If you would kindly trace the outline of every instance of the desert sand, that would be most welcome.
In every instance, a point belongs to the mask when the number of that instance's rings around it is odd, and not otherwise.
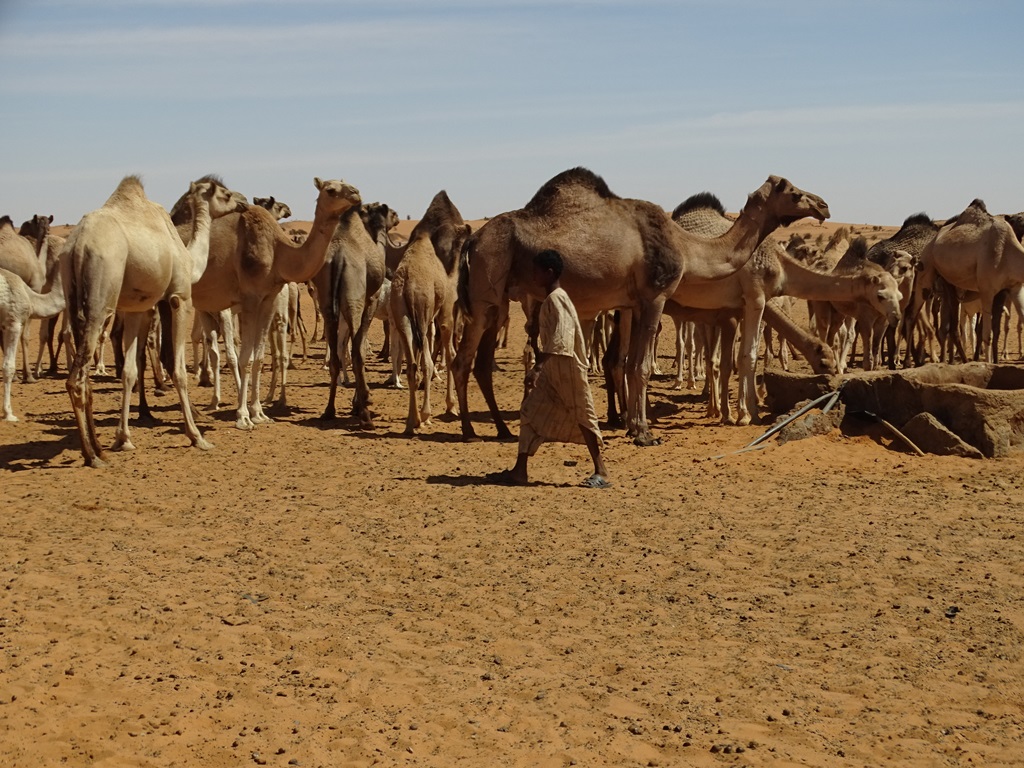
[[[513,464],[516,444],[495,441],[476,385],[470,391],[483,443],[462,443],[456,419],[440,415],[413,440],[402,435],[408,393],[383,387],[390,366],[370,358],[376,429],[362,432],[348,415],[328,424],[317,419],[328,397],[323,342],[313,342],[309,359],[290,372],[287,410],[270,409],[277,422],[246,433],[234,429],[233,408],[204,413],[200,426],[216,448],[206,453],[189,447],[174,394],[150,398],[160,425],[133,429],[137,451],[115,455],[106,471],[84,468],[63,375],[15,385],[13,401],[20,423],[0,423],[0,498],[3,508],[0,607],[0,764],[7,766],[724,766],[1024,765],[1024,490],[1024,455],[995,460],[912,456],[877,429],[849,430],[725,457],[763,433],[766,426],[724,427],[707,420],[699,393],[671,390],[671,375],[656,377],[650,393],[660,446],[637,448],[618,430],[605,434],[612,489],[578,488],[590,465],[583,445],[545,445],[531,464],[533,485],[513,489],[487,484],[485,473]],[[514,430],[521,389],[523,333],[516,306],[508,349],[499,350],[498,398]],[[112,442],[120,393],[113,377],[97,377],[97,419],[102,441]],[[659,364],[671,371],[672,334],[662,335]],[[205,407],[211,393],[192,384],[193,402]],[[600,415],[605,396],[593,378]]]

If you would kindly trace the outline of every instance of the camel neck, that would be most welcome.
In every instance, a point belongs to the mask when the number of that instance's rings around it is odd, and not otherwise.
[[[193,284],[199,281],[205,271],[208,262],[211,228],[211,217],[208,203],[200,198],[194,197],[191,203],[193,216],[192,231],[192,236],[187,247],[192,257],[192,267],[191,280]]]

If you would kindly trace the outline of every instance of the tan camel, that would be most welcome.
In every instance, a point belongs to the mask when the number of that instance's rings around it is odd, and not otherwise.
[[[3,365],[4,388],[3,401],[3,420],[13,422],[18,420],[11,407],[11,387],[15,372],[15,358],[21,337],[31,318],[44,318],[54,316],[63,310],[65,304],[61,270],[53,270],[45,292],[40,294],[33,290],[17,275],[0,267],[0,337],[4,354]]]
[[[268,197],[253,197],[253,204],[260,206],[268,210],[275,219],[279,222],[284,219],[290,218],[292,215],[291,209],[288,205],[276,200],[274,196]]]
[[[323,266],[312,279],[325,323],[330,371],[330,384],[328,402],[320,418],[327,420],[335,418],[337,384],[346,348],[350,348],[355,382],[355,390],[352,403],[352,413],[358,417],[362,428],[367,429],[374,427],[370,411],[370,395],[365,376],[364,343],[370,320],[376,309],[375,300],[385,277],[384,252],[387,213],[386,206],[375,209],[373,233],[369,231],[357,206],[342,215],[330,240]]]
[[[255,380],[262,363],[265,342],[272,317],[274,300],[287,282],[304,282],[312,278],[324,264],[331,239],[341,215],[360,204],[359,192],[355,187],[341,180],[322,180],[315,177],[314,182],[318,195],[310,236],[300,245],[293,243],[270,213],[260,206],[250,206],[240,214],[232,214],[216,220],[212,228],[209,263],[201,278],[193,287],[192,299],[196,309],[216,313],[239,304],[240,348],[240,377],[235,427],[242,429],[252,429],[256,423],[269,422],[255,387],[250,405],[249,396],[250,379]]]
[[[192,284],[204,270],[208,254],[211,217],[228,215],[239,206],[228,189],[210,182],[193,183],[190,189],[194,212],[194,227],[190,245],[186,249],[164,208],[147,199],[138,176],[128,176],[100,209],[86,215],[69,235],[61,265],[74,341],[74,354],[67,385],[82,442],[82,451],[87,465],[97,467],[107,464],[95,430],[90,368],[101,330],[108,316],[119,311],[124,319],[125,363],[122,378],[121,416],[113,449],[133,450],[128,425],[129,398],[137,378],[137,346],[142,325],[153,307],[158,306],[164,319],[164,359],[178,392],[187,434],[192,444],[205,450],[212,447],[196,428],[188,395],[185,367],[186,324]]]
[[[411,435],[422,424],[429,423],[431,418],[430,391],[434,376],[435,338],[439,338],[448,380],[447,407],[450,413],[454,408],[451,369],[453,355],[454,308],[456,297],[460,254],[471,229],[443,189],[435,195],[424,215],[411,234],[407,248],[395,271],[390,291],[392,321],[400,337],[407,368],[409,395],[409,409],[405,432]],[[424,397],[422,407],[417,414],[416,405],[418,375],[422,370]]]
[[[874,370],[881,362],[881,344],[887,328],[898,328],[901,315],[909,300],[900,291],[895,321],[891,314],[863,302],[833,299],[830,303],[830,324],[823,338],[831,341],[836,351],[840,372],[845,372],[856,341],[859,337],[863,346],[862,365],[864,370]],[[878,279],[888,274],[898,286],[911,286],[914,276],[916,258],[908,252],[898,249],[878,257],[888,265],[883,266],[868,259],[868,249],[865,237],[856,237],[832,270],[831,276]],[[842,333],[836,333],[841,325]]]
[[[981,359],[998,362],[998,325],[993,325],[993,316],[996,309],[1001,315],[1002,303],[995,304],[998,295],[1024,282],[1024,248],[1006,218],[990,214],[982,201],[975,199],[962,213],[942,226],[932,241],[925,246],[921,255],[922,271],[918,281],[921,293],[931,290],[937,276],[960,291],[976,291],[981,301],[982,326],[979,352]]]
[[[32,219],[22,223],[19,233],[33,244],[41,259],[45,247],[45,272],[47,280],[51,280],[58,267],[59,256],[63,249],[65,239],[50,232],[53,216],[34,215]],[[57,374],[57,359],[63,343],[63,336],[55,333],[62,316],[59,312],[51,317],[40,318],[39,331],[39,341],[35,364],[30,371],[29,381],[42,375],[42,359],[45,348],[49,351],[49,362],[48,373]],[[54,337],[58,340],[54,348]],[[45,238],[45,245],[40,241]]]
[[[707,309],[735,308],[743,310],[740,336],[738,418],[733,422],[731,407],[723,393],[723,423],[747,425],[758,417],[755,372],[761,337],[761,323],[766,301],[770,298],[787,295],[805,299],[866,304],[885,316],[892,325],[899,322],[901,297],[896,281],[881,269],[874,273],[844,276],[823,274],[808,268],[794,259],[773,239],[765,239],[756,249],[753,257],[739,270],[727,278],[699,286],[682,283],[672,297],[673,302],[683,306]],[[673,219],[685,229],[703,237],[719,237],[732,226],[718,198],[709,193],[701,193],[686,200],[673,211]],[[723,376],[722,391],[728,392],[728,376]],[[723,358],[731,354],[731,350],[723,349]]]
[[[442,264],[436,254],[428,234],[424,232],[411,239],[396,269],[389,296],[396,340],[401,344],[406,366],[409,400],[409,407],[405,429],[406,435],[413,435],[422,424],[429,424],[432,416],[430,398],[431,387],[434,374],[434,325],[443,310],[448,280]],[[422,371],[423,401],[422,406],[418,411],[416,401]]]
[[[194,314],[192,333],[193,357],[196,362],[197,383],[201,386],[212,386],[213,392],[210,408],[216,412],[223,402],[222,395],[219,340],[224,342],[226,358],[237,390],[240,386],[236,316],[239,310],[237,306],[214,313],[196,310]],[[295,295],[295,289],[287,287],[274,300],[274,315],[271,321],[269,343],[271,348],[272,372],[276,373],[277,360],[274,356],[274,349],[284,353],[286,344],[272,335],[279,332],[282,324],[276,314],[283,309],[288,312],[283,322],[286,330],[293,321],[295,304],[286,303]],[[277,221],[292,216],[290,207],[272,197],[254,198],[254,204],[267,209]],[[187,237],[189,223],[186,210],[176,216],[177,204],[172,211],[172,216],[183,238]],[[277,381],[272,377],[271,393],[267,399],[268,403],[273,399],[273,386]],[[305,355],[305,336],[302,340]],[[282,383],[282,399],[285,397]],[[260,388],[254,385],[257,394]]]
[[[47,220],[45,231],[40,230],[38,235],[33,237],[31,241],[17,232],[9,216],[1,216],[0,221],[0,267],[18,275],[33,291],[40,292],[47,278],[48,243],[47,239],[49,224]],[[22,354],[23,382],[31,382],[36,379],[29,365],[28,345],[30,340],[30,330],[26,329],[21,335],[19,344]],[[42,227],[41,216],[33,219],[37,226]]]
[[[465,440],[476,438],[468,415],[467,388],[471,366],[486,399],[501,438],[510,436],[495,402],[491,377],[497,329],[505,325],[509,296],[520,297],[529,289],[530,260],[537,251],[551,247],[561,252],[565,265],[561,283],[571,297],[582,321],[591,322],[601,310],[630,307],[636,320],[631,324],[627,355],[627,415],[629,431],[639,445],[654,444],[646,416],[646,390],[653,357],[652,343],[665,303],[681,282],[703,283],[723,278],[741,268],[764,237],[778,225],[810,215],[822,220],[830,214],[823,199],[800,190],[784,179],[774,176],[751,195],[735,226],[722,237],[710,240],[693,235],[674,224],[662,208],[646,201],[618,198],[600,177],[585,169],[575,168],[548,180],[524,208],[494,217],[470,238],[464,251],[458,298],[467,321],[453,366]]]

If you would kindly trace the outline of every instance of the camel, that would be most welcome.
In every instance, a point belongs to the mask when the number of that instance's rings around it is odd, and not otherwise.
[[[58,266],[59,257],[65,242],[64,238],[50,233],[53,215],[45,216],[35,215],[32,219],[22,223],[18,233],[35,245],[37,252],[42,256],[44,245],[40,242],[45,237],[46,258],[45,269],[46,279],[50,280]],[[33,377],[42,376],[42,359],[45,347],[49,352],[49,362],[48,373],[55,374],[57,370],[57,360],[63,341],[63,337],[55,333],[61,316],[60,312],[50,317],[40,318],[39,342],[35,365],[30,371]],[[56,335],[57,341],[56,350],[53,343]]]
[[[391,314],[396,336],[401,344],[406,364],[409,398],[409,409],[404,433],[412,436],[421,425],[430,423],[431,417],[430,391],[434,372],[434,325],[443,310],[447,288],[447,276],[427,233],[421,233],[415,239],[411,239],[396,270],[390,292]],[[419,374],[422,370],[423,400],[422,407],[417,412],[416,401],[420,381]]]
[[[358,189],[343,181],[314,178],[318,196],[310,236],[300,245],[293,243],[266,209],[259,206],[248,206],[244,211],[217,219],[211,229],[209,262],[200,280],[193,286],[192,299],[196,310],[216,313],[236,305],[240,305],[239,322],[241,335],[240,376],[235,427],[244,430],[253,429],[257,423],[267,423],[272,420],[264,414],[258,391],[254,389],[251,405],[249,401],[250,378],[255,380],[262,364],[264,344],[271,321],[274,300],[287,282],[307,282],[324,266],[332,236],[341,216],[361,203]]]
[[[874,244],[866,251],[865,259],[881,266],[895,276],[902,275],[899,286],[902,295],[901,308],[903,319],[899,327],[888,326],[883,335],[888,348],[885,355],[889,369],[895,369],[899,351],[899,339],[906,341],[906,354],[903,367],[908,367],[911,350],[911,324],[913,313],[907,310],[913,298],[914,282],[917,272],[920,268],[920,256],[924,248],[934,237],[939,228],[923,211],[907,217],[895,234]],[[884,339],[876,326],[876,333],[879,340]]]
[[[120,311],[124,319],[125,366],[122,376],[122,403],[114,450],[132,450],[128,421],[130,395],[136,383],[138,365],[136,356],[139,334],[150,310],[159,306],[164,326],[163,358],[178,392],[187,434],[192,444],[204,450],[212,447],[196,427],[188,394],[185,358],[186,322],[192,285],[204,271],[208,255],[211,219],[230,215],[239,205],[230,190],[212,182],[193,182],[190,188],[194,222],[191,243],[186,249],[165,209],[147,199],[139,177],[126,176],[102,207],[86,215],[69,235],[61,262],[75,349],[67,384],[82,443],[82,453],[88,467],[106,466],[105,453],[100,446],[95,428],[90,368],[103,324],[109,315]]]
[[[743,309],[739,366],[738,418],[734,421],[728,399],[728,376],[722,376],[722,415],[724,423],[746,425],[757,419],[756,366],[761,337],[761,322],[767,300],[784,295],[805,299],[862,303],[871,307],[888,318],[890,323],[898,323],[900,294],[895,280],[881,269],[874,273],[856,276],[835,276],[817,272],[796,261],[774,239],[765,239],[756,249],[752,258],[733,275],[705,285],[680,284],[670,301],[681,306],[705,309]],[[674,221],[689,232],[706,237],[720,236],[732,226],[718,197],[706,192],[692,196],[677,207],[671,215]],[[723,342],[722,358],[732,354]]]
[[[45,291],[39,294],[32,289],[16,273],[0,268],[0,338],[4,354],[3,365],[4,388],[3,401],[3,419],[10,422],[18,421],[11,407],[11,387],[15,372],[15,357],[22,334],[30,319],[51,317],[62,311],[65,304],[61,270],[53,270]]]
[[[47,277],[48,241],[49,221],[42,217],[35,216],[32,221],[39,228],[38,233],[31,241],[14,229],[13,223],[9,216],[1,216],[0,221],[0,267],[18,275],[32,291],[41,292]],[[36,380],[29,364],[28,345],[30,340],[27,328],[20,336],[19,344],[22,354],[23,381],[27,383]]]
[[[429,424],[431,417],[430,392],[434,371],[434,355],[435,324],[440,327],[438,335],[448,379],[447,406],[449,414],[453,409],[451,365],[453,355],[454,307],[456,298],[459,262],[462,247],[471,230],[444,190],[436,194],[423,217],[414,229],[404,254],[396,269],[390,291],[392,321],[400,337],[406,362],[409,394],[409,409],[405,432],[411,436],[421,424]],[[424,399],[420,411],[415,410],[419,370],[423,372]]]
[[[999,351],[999,323],[993,323],[993,317],[1001,317],[1007,291],[1024,282],[1024,248],[1006,217],[990,215],[983,201],[976,199],[959,215],[942,226],[921,253],[922,271],[918,281],[919,290],[915,292],[915,305],[920,309],[924,302],[917,299],[930,291],[939,276],[956,290],[977,292],[981,301],[982,329],[977,357],[998,363]]]
[[[361,428],[368,429],[374,427],[370,410],[370,395],[365,376],[364,343],[370,320],[375,312],[375,298],[381,288],[385,275],[383,240],[385,236],[387,215],[386,206],[374,209],[373,234],[368,229],[357,206],[342,214],[330,240],[323,265],[312,279],[324,320],[327,340],[330,381],[328,402],[320,418],[327,420],[335,419],[337,383],[349,337],[355,385],[351,412],[359,418]]]
[[[627,423],[637,445],[655,444],[646,416],[646,390],[653,354],[652,343],[665,303],[681,283],[704,283],[729,276],[745,264],[758,244],[774,227],[809,215],[823,221],[829,215],[826,203],[777,176],[770,177],[750,198],[735,226],[721,237],[710,240],[693,235],[674,224],[662,208],[646,201],[620,198],[611,191],[603,179],[585,168],[574,168],[546,182],[524,208],[494,217],[469,238],[463,252],[458,299],[467,321],[453,366],[465,441],[477,439],[469,418],[467,387],[471,366],[484,395],[501,439],[512,436],[497,410],[491,377],[497,330],[505,324],[510,296],[518,298],[530,288],[530,260],[537,251],[551,247],[561,252],[565,266],[561,283],[573,301],[581,320],[589,324],[601,310],[632,308],[636,321],[631,324],[627,361]]]
[[[196,363],[197,378],[199,386],[212,386],[213,392],[210,408],[216,412],[222,403],[219,338],[224,340],[226,358],[237,389],[240,385],[236,323],[237,306],[215,313],[198,310],[194,313],[192,333],[193,359]],[[288,312],[284,322],[286,328],[295,328],[294,321],[297,311],[296,289],[289,287],[285,295],[279,294],[274,301],[274,316],[271,321],[271,334],[277,333],[281,325],[276,313],[283,309]],[[266,208],[277,221],[292,216],[290,207],[272,197],[254,198],[254,205]],[[178,227],[180,236],[187,237],[188,223],[187,207],[178,214],[178,204],[172,211],[172,219]],[[273,350],[285,351],[284,343],[273,337],[269,339],[272,350],[272,371],[276,372]],[[302,340],[305,359],[306,350],[305,335]],[[272,400],[273,387],[268,402]],[[276,380],[272,377],[272,386]],[[282,382],[282,399],[284,391]]]
[[[291,209],[288,205],[276,200],[274,196],[268,197],[253,197],[253,204],[267,209],[275,219],[280,222],[281,220],[292,217]]]

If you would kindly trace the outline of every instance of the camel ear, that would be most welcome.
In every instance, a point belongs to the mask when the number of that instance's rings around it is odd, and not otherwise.
[[[51,223],[52,224],[54,216],[51,214],[48,218],[49,223]]]
[[[316,188],[316,189],[321,190],[323,187],[324,182],[318,177],[314,177],[314,184]]]

